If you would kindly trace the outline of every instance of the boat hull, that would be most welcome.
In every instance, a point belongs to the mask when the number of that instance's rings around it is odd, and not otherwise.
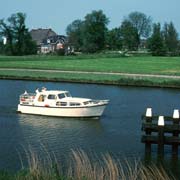
[[[103,113],[104,110],[106,106],[106,104],[96,105],[97,106],[79,107],[51,107],[39,106],[27,105],[23,105],[19,104],[18,106],[18,110],[17,111],[24,114],[29,114],[42,115],[49,116],[66,117],[100,117]]]

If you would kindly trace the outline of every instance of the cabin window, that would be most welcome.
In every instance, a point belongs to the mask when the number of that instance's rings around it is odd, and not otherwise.
[[[44,95],[40,95],[38,99],[39,102],[44,102],[46,96]]]
[[[92,103],[92,101],[87,101],[82,104],[87,105]]]
[[[65,94],[63,92],[62,94],[58,94],[59,99],[65,98]]]
[[[67,102],[61,102],[59,101],[55,103],[57,104],[55,105],[60,106],[67,106]]]
[[[70,106],[80,106],[80,103],[74,102],[70,102]]]
[[[60,102],[60,106],[67,106],[67,102]]]
[[[89,101],[85,101],[87,102],[84,102],[84,106],[85,105],[89,104]]]
[[[52,100],[56,99],[56,95],[52,94],[49,94],[48,97],[48,99]]]

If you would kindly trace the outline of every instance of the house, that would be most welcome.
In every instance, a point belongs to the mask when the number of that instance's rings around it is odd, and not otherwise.
[[[65,44],[67,44],[67,37],[62,35],[53,35],[55,36],[50,36],[44,39],[43,40],[41,46],[41,53],[49,53],[64,49],[65,49]]]
[[[32,29],[30,32],[31,35],[33,40],[37,43],[38,49],[38,53],[46,54],[48,53],[52,53],[56,51],[57,50],[66,48],[64,46],[65,43],[67,43],[67,38],[66,36],[58,35],[51,29],[45,29],[39,28],[37,29]]]

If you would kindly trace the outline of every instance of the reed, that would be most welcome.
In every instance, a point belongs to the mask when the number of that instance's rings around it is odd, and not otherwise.
[[[93,155],[93,158],[86,153],[82,150],[78,150],[76,151],[72,150],[66,170],[61,167],[55,156],[51,157],[50,152],[49,154],[47,150],[43,159],[31,150],[27,150],[26,154],[28,162],[28,167],[26,170],[22,164],[23,169],[14,175],[8,173],[0,172],[0,179],[4,179],[9,180],[11,179],[16,180],[119,180],[117,179],[124,180],[148,180],[152,179],[165,180],[163,179],[170,180],[175,179],[175,177],[171,176],[166,172],[162,166],[158,167],[155,165],[150,165],[146,166],[141,163],[141,161],[137,161],[131,162],[127,160],[123,161],[123,162],[109,154],[102,154],[100,157],[96,154]]]
[[[114,158],[109,154],[102,155],[102,157],[100,157],[99,161],[92,162],[85,152],[80,150],[81,151],[73,151],[73,161],[74,165],[73,167],[71,166],[73,174],[68,174],[68,177],[71,177],[72,179],[83,180],[81,179],[90,180],[115,180],[119,179],[124,180],[147,180],[152,179],[165,180],[163,179],[170,180],[175,179],[174,177],[167,174],[167,173],[162,166],[158,167],[155,165],[144,166],[141,162],[136,160],[133,162],[126,160],[123,163],[119,160]]]

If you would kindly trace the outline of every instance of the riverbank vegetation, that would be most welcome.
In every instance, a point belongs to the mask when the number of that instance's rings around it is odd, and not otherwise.
[[[142,76],[148,74],[152,75],[154,74],[159,75],[180,76],[180,61],[178,57],[163,57],[141,56],[136,56],[124,57],[118,54],[109,55],[101,54],[96,55],[90,55],[70,56],[66,57],[52,56],[23,56],[19,57],[15,56],[11,57],[7,56],[0,56],[0,78],[21,79],[37,80],[46,81],[61,81],[76,82],[97,83],[123,85],[147,86],[168,87],[180,87],[180,83],[179,79],[175,78],[156,77],[148,77]],[[36,70],[49,70],[47,71],[34,71]],[[114,73],[127,73],[125,74],[112,74]],[[139,74],[139,76],[134,76],[131,74]],[[64,71],[60,73],[58,70]],[[8,68],[14,68],[13,70]]]
[[[98,156],[94,153],[93,158],[82,150],[73,151],[69,158],[66,169],[62,165],[55,157],[51,158],[49,152],[42,160],[36,154],[31,151],[27,153],[28,165],[27,169],[23,166],[21,170],[15,174],[11,174],[8,172],[0,172],[0,179],[11,180],[71,180],[115,180],[119,179],[124,180],[147,180],[152,179],[165,180],[163,179],[170,180],[176,179],[171,173],[166,171],[162,166],[157,166],[153,164],[148,165],[144,165],[139,161],[131,162],[127,160],[120,161],[119,159],[115,158],[109,154]]]

